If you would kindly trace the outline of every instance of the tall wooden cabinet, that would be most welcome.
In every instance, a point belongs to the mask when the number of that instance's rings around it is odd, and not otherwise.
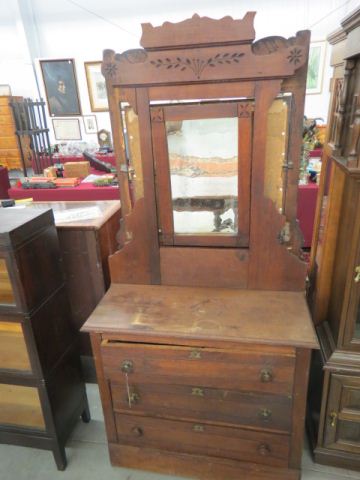
[[[22,155],[21,152],[22,151],[25,161],[26,166],[31,166],[31,160],[30,137],[23,137],[19,138],[16,134],[16,125],[13,110],[10,104],[12,100],[19,100],[23,97],[4,96],[0,96],[0,166],[2,165],[10,169],[23,169]]]
[[[109,258],[112,285],[83,328],[91,334],[112,464],[207,479],[299,480],[310,352],[318,346],[304,296],[306,264],[301,257],[301,237],[296,219],[296,203],[309,37],[309,32],[299,32],[293,38],[271,37],[254,42],[253,11],[240,20],[193,17],[176,24],[165,22],[161,27],[143,24],[142,48],[117,54],[105,50],[102,69],[106,79],[119,173],[123,219],[119,235],[120,249]]]
[[[75,423],[82,414],[84,422],[90,419],[85,387],[81,377],[77,338],[70,325],[70,308],[63,277],[58,240],[51,209],[35,210],[31,209],[17,210],[0,208],[0,442],[52,450],[59,471],[66,467],[65,443]]]
[[[344,467],[360,469],[360,138],[360,8],[342,21],[342,28],[328,38],[333,47],[331,63],[334,69],[329,117],[328,136],[324,151],[316,219],[312,248],[308,297],[322,349],[313,358],[309,398],[309,409],[308,420],[316,461]]]

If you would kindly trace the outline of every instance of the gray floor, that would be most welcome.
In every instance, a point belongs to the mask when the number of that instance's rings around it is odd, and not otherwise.
[[[92,420],[89,424],[79,422],[67,446],[68,468],[63,472],[57,472],[51,452],[8,445],[0,445],[0,480],[91,480],[174,480],[175,477],[149,473],[141,471],[117,468],[111,467],[108,457],[102,412],[97,385],[89,384],[87,388],[90,405]],[[360,479],[360,472],[338,469],[314,464],[306,447],[303,457],[303,480],[331,480]]]

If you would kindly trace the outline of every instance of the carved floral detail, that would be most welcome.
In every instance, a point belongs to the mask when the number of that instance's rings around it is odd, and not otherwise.
[[[153,107],[151,110],[151,118],[152,122],[163,122],[164,120],[163,111],[162,107],[158,107],[158,108]]]
[[[168,57],[163,59],[156,59],[149,62],[157,68],[172,69],[182,71],[188,69],[192,70],[195,75],[199,79],[204,70],[208,67],[215,67],[220,64],[226,64],[239,63],[239,59],[245,54],[243,53],[225,53],[221,54],[218,54],[214,56],[207,59],[196,58],[192,58],[176,57],[174,60]]]
[[[108,63],[103,66],[104,75],[106,76],[113,77],[116,75],[117,69],[117,65],[114,63]]]
[[[238,117],[243,118],[248,118],[254,110],[254,104],[249,102],[240,102],[238,106]]]
[[[300,63],[302,57],[302,53],[301,49],[295,48],[291,50],[289,56],[288,54],[287,58],[289,61],[289,63],[294,63],[294,65]]]

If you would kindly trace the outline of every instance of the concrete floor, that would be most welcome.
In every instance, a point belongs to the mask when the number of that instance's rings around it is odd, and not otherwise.
[[[180,480],[182,478],[139,471],[112,467],[109,462],[101,404],[99,399],[98,388],[96,384],[88,384],[87,388],[92,418],[89,424],[79,422],[66,448],[68,461],[68,468],[63,472],[57,472],[51,452],[9,445],[0,445],[0,480],[116,480]],[[333,468],[314,464],[307,447],[305,449],[303,459],[303,471],[302,480],[343,480],[355,479],[360,480],[360,472]]]

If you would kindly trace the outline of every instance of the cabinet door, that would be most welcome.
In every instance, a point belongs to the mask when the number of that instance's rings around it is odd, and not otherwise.
[[[327,448],[346,451],[356,453],[360,453],[360,377],[334,374],[332,373],[330,383],[325,423],[324,446]]]
[[[355,263],[351,269],[351,274],[350,293],[347,314],[346,314],[345,337],[345,346],[354,350],[360,351],[360,231],[355,243],[358,247]]]
[[[2,317],[0,315],[0,370],[11,370],[25,372],[31,372],[31,368],[29,356],[21,322],[9,321],[2,321]]]

